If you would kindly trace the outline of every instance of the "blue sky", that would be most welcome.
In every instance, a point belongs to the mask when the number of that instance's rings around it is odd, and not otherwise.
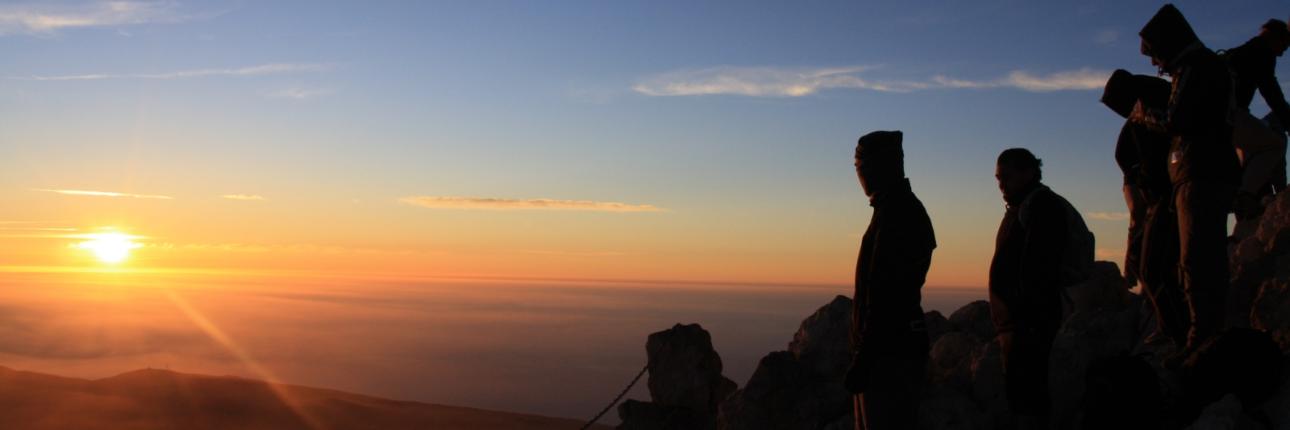
[[[27,209],[9,209],[0,219],[44,219],[64,208],[31,189],[85,189],[174,196],[261,195],[292,206],[244,216],[286,223],[306,212],[320,223],[371,224],[370,233],[412,248],[432,245],[414,238],[425,215],[395,203],[405,195],[624,202],[667,209],[667,214],[588,222],[589,231],[639,230],[692,239],[651,242],[647,236],[577,237],[578,247],[532,232],[531,245],[591,252],[627,250],[648,259],[667,248],[697,258],[747,251],[784,262],[772,279],[844,283],[869,210],[855,182],[850,156],[856,137],[874,129],[904,130],[909,175],[936,222],[942,245],[932,279],[945,284],[981,284],[1002,204],[992,178],[994,157],[1005,147],[1028,147],[1045,160],[1047,182],[1087,214],[1124,212],[1112,151],[1121,120],[1097,102],[1101,83],[1113,68],[1153,73],[1138,49],[1137,31],[1161,4],[1154,2],[797,2],[65,2],[0,4],[0,175],[6,196]],[[1290,16],[1285,2],[1178,3],[1203,39],[1213,48],[1234,47],[1253,35],[1266,18]],[[330,238],[282,227],[279,238],[258,229],[241,241],[310,241],[357,245],[370,242],[357,227]],[[1090,220],[1106,259],[1122,248],[1124,220]],[[586,220],[536,215],[493,220],[541,231],[581,226]],[[467,215],[433,215],[450,228],[490,228],[491,224],[460,224]],[[148,211],[154,217],[193,217],[201,210]],[[733,263],[703,278],[739,277]],[[378,208],[328,210],[358,202],[383,202]]]

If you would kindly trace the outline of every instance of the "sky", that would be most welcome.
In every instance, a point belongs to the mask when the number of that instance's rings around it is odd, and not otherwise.
[[[1152,74],[1134,35],[1159,4],[1110,2],[1063,5],[999,2],[817,3],[557,2],[419,2],[371,4],[299,2],[65,2],[0,4],[0,152],[7,235],[3,258],[12,266],[76,265],[74,257],[51,255],[67,241],[33,239],[32,229],[118,229],[145,238],[133,261],[139,267],[378,272],[495,276],[846,284],[870,210],[849,165],[855,138],[874,129],[904,130],[908,175],[932,216],[940,242],[928,284],[940,287],[981,287],[1002,203],[992,179],[993,159],[1003,148],[1028,147],[1044,160],[1047,182],[1084,212],[1097,236],[1100,257],[1113,260],[1123,250],[1124,210],[1112,151],[1120,120],[1096,101],[1106,77],[1115,67]],[[1180,3],[1205,41],[1217,49],[1243,43],[1281,3],[1240,2],[1234,5]],[[69,194],[68,190],[119,193],[114,195]]]
[[[1136,33],[1162,3],[1094,1],[1071,3],[1010,1],[808,2],[448,2],[62,1],[0,3],[0,269],[0,280],[11,288],[110,284],[122,272],[164,274],[167,285],[220,285],[211,276],[252,276],[257,295],[282,289],[298,293],[313,284],[284,279],[479,279],[509,281],[634,280],[647,290],[669,282],[742,285],[806,285],[832,288],[793,307],[789,325],[834,294],[848,294],[859,241],[872,212],[852,170],[856,138],[873,130],[903,130],[907,175],[932,218],[938,241],[926,291],[984,291],[994,237],[1004,206],[993,177],[995,156],[1005,148],[1027,147],[1043,159],[1045,182],[1079,208],[1096,236],[1099,260],[1122,261],[1127,221],[1113,149],[1122,120],[1097,101],[1112,69],[1156,73],[1139,51]],[[1285,1],[1187,2],[1177,4],[1210,48],[1233,48],[1256,34],[1263,20],[1290,17]],[[287,378],[419,399],[503,407],[484,398],[410,391],[291,368]],[[106,264],[81,245],[93,234],[126,233],[136,245],[123,263]],[[78,363],[18,351],[9,361],[77,374],[93,374]],[[524,411],[595,409],[591,401],[561,406],[524,403]],[[368,322],[398,320],[352,310],[332,312]],[[401,291],[389,286],[343,293],[376,297]],[[236,296],[205,301],[217,316]],[[636,355],[645,329],[623,336]],[[262,304],[257,322],[273,316],[273,304]],[[150,298],[174,306],[171,295]],[[1268,110],[1256,99],[1254,114]]]

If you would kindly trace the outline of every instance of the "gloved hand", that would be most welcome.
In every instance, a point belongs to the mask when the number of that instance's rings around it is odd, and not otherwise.
[[[865,391],[871,371],[871,365],[870,360],[866,359],[866,355],[862,353],[857,349],[853,356],[852,361],[846,373],[844,381],[844,387],[850,392],[854,394],[859,394]]]

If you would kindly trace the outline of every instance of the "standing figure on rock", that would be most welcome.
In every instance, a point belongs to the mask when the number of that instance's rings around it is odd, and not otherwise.
[[[1234,199],[1239,173],[1239,163],[1231,142],[1232,132],[1228,120],[1231,95],[1231,80],[1226,63],[1199,40],[1182,14],[1173,5],[1164,5],[1141,30],[1141,52],[1172,79],[1172,91],[1166,108],[1158,111],[1138,102],[1130,116],[1131,121],[1168,135],[1171,141],[1168,160],[1179,233],[1179,274],[1188,303],[1191,323],[1182,356],[1220,331],[1224,320],[1225,298],[1229,284],[1227,245],[1227,215]]]
[[[1065,288],[1085,281],[1092,273],[1094,240],[1078,211],[1067,201],[1042,183],[1041,162],[1028,149],[1012,148],[1000,154],[996,168],[996,176],[1007,208],[998,232],[989,278],[991,317],[998,333],[1009,405],[1020,429],[1047,429],[1050,405],[1048,382],[1049,354],[1061,321]]]
[[[1264,24],[1259,34],[1240,46],[1227,50],[1222,56],[1231,70],[1235,94],[1232,121],[1234,127],[1233,142],[1239,154],[1243,171],[1235,206],[1237,220],[1256,218],[1263,210],[1261,200],[1266,195],[1275,193],[1286,186],[1286,139],[1284,127],[1290,124],[1290,109],[1275,74],[1276,61],[1290,46],[1290,30],[1285,22],[1273,18]],[[1271,119],[1281,126],[1274,127],[1250,114],[1249,106],[1257,89],[1272,112]]]
[[[856,428],[872,430],[914,428],[917,422],[921,389],[925,378],[929,347],[921,302],[921,291],[936,243],[931,223],[923,204],[913,193],[903,167],[902,133],[898,131],[876,131],[859,138],[854,160],[859,181],[873,208],[872,217],[862,240],[855,275],[852,336],[855,356],[843,383],[854,395]]]
[[[1180,347],[1185,343],[1189,321],[1187,304],[1178,277],[1178,230],[1173,205],[1172,187],[1168,170],[1169,136],[1127,120],[1136,104],[1141,103],[1148,108],[1163,109],[1167,107],[1171,89],[1170,83],[1156,76],[1136,75],[1118,69],[1108,81],[1101,102],[1126,119],[1118,138],[1115,157],[1124,174],[1126,204],[1130,213],[1129,236],[1124,270],[1126,279],[1142,284],[1142,293],[1152,302],[1158,326],[1149,341],[1168,338]]]

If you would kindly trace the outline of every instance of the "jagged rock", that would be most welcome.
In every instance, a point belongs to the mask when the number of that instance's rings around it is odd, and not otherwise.
[[[652,401],[663,406],[676,406],[700,412],[715,412],[719,402],[734,390],[734,383],[722,375],[722,363],[719,354],[713,349],[709,333],[697,324],[685,325],[677,324],[673,328],[651,334],[646,345],[649,367],[648,385]]]
[[[672,428],[707,429],[714,428],[718,403],[736,389],[735,383],[722,375],[722,363],[720,357],[713,348],[709,333],[697,324],[685,325],[677,324],[670,329],[650,334],[646,346],[649,368],[648,386],[652,402],[629,400],[620,405],[617,410],[622,423],[618,428],[638,430]]]
[[[1227,394],[1233,394],[1247,408],[1254,408],[1272,398],[1277,393],[1281,379],[1279,374],[1285,358],[1267,333],[1249,328],[1233,328],[1206,342],[1184,362],[1181,371],[1186,389],[1188,405],[1197,407],[1214,401]]]
[[[838,381],[825,381],[809,366],[799,362],[793,354],[787,351],[771,352],[762,359],[744,388],[737,391],[720,405],[718,428],[726,430],[795,429],[814,430],[836,421],[851,411],[851,398]]]
[[[972,365],[972,397],[983,412],[984,428],[991,429],[1005,429],[1011,420],[1011,415],[1006,395],[1006,383],[1004,377],[1000,347],[997,338],[981,348],[981,352],[974,358]]]
[[[963,332],[951,332],[942,336],[931,348],[928,367],[928,376],[931,384],[944,386],[961,391],[970,395],[972,391],[971,383],[973,374],[972,365],[975,357],[983,343],[973,335]]]
[[[1278,391],[1276,395],[1261,406],[1261,410],[1268,417],[1273,429],[1290,429],[1290,359],[1283,359],[1281,367],[1281,378]]]
[[[983,342],[987,342],[994,338],[996,334],[991,315],[989,302],[982,300],[978,300],[963,306],[951,314],[949,320],[957,330],[966,332],[974,335]]]
[[[1290,353],[1290,281],[1268,281],[1262,287],[1252,306],[1251,319],[1252,327],[1267,331],[1279,345],[1282,351]]]
[[[1118,267],[1115,263],[1104,261],[1096,261],[1089,280],[1066,288],[1065,293],[1069,300],[1064,307],[1066,316],[1079,312],[1085,312],[1105,307],[1117,307],[1126,304],[1129,299],[1129,286],[1123,278]]]
[[[1241,402],[1232,395],[1228,395],[1204,408],[1199,418],[1189,426],[1187,430],[1229,430],[1258,428],[1255,424],[1244,412]]]
[[[1252,323],[1249,319],[1251,306],[1263,284],[1269,280],[1276,279],[1290,282],[1290,193],[1279,193],[1267,206],[1264,213],[1257,220],[1257,227],[1252,229],[1246,227],[1232,236],[1238,241],[1229,248],[1229,261],[1231,273],[1231,282],[1227,298],[1227,324],[1236,327],[1248,327]]]
[[[652,402],[644,402],[629,399],[620,404],[617,409],[618,415],[622,421],[620,425],[615,428],[619,430],[651,430],[674,429],[711,429],[713,424],[711,417],[686,408],[660,405]]]
[[[938,386],[931,386],[923,395],[920,406],[918,428],[922,430],[971,430],[983,428],[983,417],[971,397],[958,391]]]
[[[789,351],[802,363],[811,368],[818,374],[826,378],[842,380],[852,359],[850,334],[851,328],[852,299],[839,295],[802,322],[789,345]]]
[[[1064,322],[1054,341],[1050,357],[1049,373],[1050,395],[1052,403],[1052,421],[1056,428],[1072,428],[1078,421],[1080,402],[1084,394],[1086,370],[1094,360],[1129,353],[1141,337],[1137,331],[1138,308],[1125,305],[1113,308],[1107,307],[1074,314]]]
[[[928,334],[929,344],[934,345],[941,336],[949,332],[955,330],[953,326],[945,316],[938,311],[933,310],[925,313],[924,319]]]

